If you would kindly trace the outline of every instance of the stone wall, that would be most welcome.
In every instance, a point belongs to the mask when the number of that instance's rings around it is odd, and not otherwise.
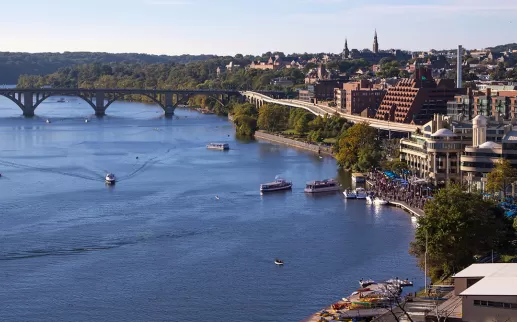
[[[256,139],[261,139],[277,143],[283,144],[297,148],[303,149],[317,153],[319,151],[323,154],[332,155],[331,147],[319,146],[319,145],[302,142],[287,138],[277,135],[266,133],[262,131],[256,131],[254,135]]]

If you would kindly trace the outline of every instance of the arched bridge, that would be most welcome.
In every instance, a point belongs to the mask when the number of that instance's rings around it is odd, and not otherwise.
[[[100,116],[105,115],[106,109],[115,101],[121,99],[128,95],[142,95],[148,97],[162,108],[167,116],[173,115],[177,106],[181,104],[187,104],[190,97],[197,95],[205,95],[215,97],[218,102],[225,104],[232,96],[241,97],[243,92],[236,90],[215,90],[211,89],[177,90],[143,89],[96,89],[76,88],[72,89],[68,88],[12,88],[8,89],[0,89],[0,96],[3,96],[11,100],[21,108],[24,116],[34,116],[35,109],[44,101],[51,96],[76,96],[81,98],[87,102],[94,110],[96,115]],[[280,98],[284,96],[284,92],[272,91],[261,91],[260,94],[269,97]]]

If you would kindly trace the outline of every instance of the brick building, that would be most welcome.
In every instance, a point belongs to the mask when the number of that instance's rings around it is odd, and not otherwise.
[[[381,103],[375,117],[380,120],[385,120],[402,123],[424,124],[432,119],[434,114],[441,114],[443,115],[447,113],[447,102],[453,100],[455,95],[465,93],[466,89],[457,89],[453,80],[448,79],[434,80],[429,69],[421,68],[415,72],[414,78],[400,80],[396,86],[389,88]]]
[[[367,117],[371,117],[375,116],[378,108],[386,92],[382,85],[372,84],[372,82],[368,80],[362,80],[357,82],[344,83],[342,88],[335,88],[334,93],[335,102],[338,109],[342,112],[349,114],[366,116]]]

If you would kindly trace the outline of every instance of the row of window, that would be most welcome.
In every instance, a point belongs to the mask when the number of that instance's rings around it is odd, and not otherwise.
[[[516,309],[517,311],[517,303],[513,303],[499,302],[490,301],[474,300],[474,306],[492,307],[508,309]]]

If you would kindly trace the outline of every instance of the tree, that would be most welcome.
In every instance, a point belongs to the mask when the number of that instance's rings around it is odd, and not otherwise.
[[[302,134],[306,133],[309,129],[309,123],[310,119],[309,115],[305,113],[300,118],[299,117],[297,121],[294,130],[301,134]]]
[[[281,131],[286,130],[288,125],[289,112],[288,108],[279,105],[271,104],[265,104],[260,108],[259,113],[258,120],[257,124],[259,128],[270,132]]]
[[[506,197],[506,192],[509,187],[517,180],[517,169],[513,168],[509,160],[505,159],[500,159],[497,163],[495,167],[487,176],[487,191],[494,194],[502,191],[503,198]]]
[[[515,234],[511,226],[511,220],[504,215],[504,210],[491,201],[484,200],[479,194],[465,193],[460,186],[452,184],[440,190],[425,206],[425,216],[419,218],[414,242],[411,243],[410,252],[419,259],[419,265],[423,268],[427,244],[427,264],[431,278],[435,281],[442,277],[446,277],[474,263],[474,255],[483,255],[492,251],[505,252]]]
[[[377,139],[377,133],[374,128],[370,127],[368,123],[357,123],[346,130],[340,138],[337,146],[338,150],[336,157],[340,166],[350,169],[354,168],[358,170],[365,171],[377,166],[380,159],[380,152],[379,143]]]

